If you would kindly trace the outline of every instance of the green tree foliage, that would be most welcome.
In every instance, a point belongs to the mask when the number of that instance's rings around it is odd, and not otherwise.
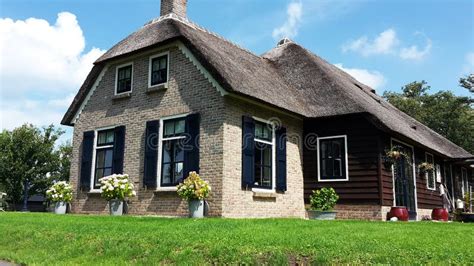
[[[425,81],[417,82],[415,81],[404,86],[401,93],[391,92],[385,92],[383,97],[399,109],[421,122],[469,152],[474,153],[474,118],[473,99],[469,97],[457,96],[449,91],[440,91],[433,94],[429,94],[430,87]]]
[[[23,198],[25,180],[29,185],[28,195],[39,194],[44,194],[47,188],[56,180],[67,180],[69,177],[69,173],[71,146],[68,142],[56,148],[55,144],[58,139],[64,132],[56,128],[52,125],[41,129],[29,124],[26,124],[11,131],[4,130],[0,134],[0,182],[8,195],[8,199],[15,203],[20,202]]]
[[[472,73],[466,76],[467,77],[460,78],[459,83],[460,86],[467,89],[471,92],[474,92],[474,73]]]

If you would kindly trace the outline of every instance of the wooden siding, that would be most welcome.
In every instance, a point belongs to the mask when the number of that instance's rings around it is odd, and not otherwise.
[[[340,135],[347,135],[347,144],[349,179],[348,181],[326,182],[318,182],[317,173],[317,158],[316,141],[315,139],[313,145],[308,145],[304,143],[303,163],[304,179],[304,190],[305,202],[309,203],[309,197],[313,190],[323,187],[333,187],[340,196],[339,204],[374,204],[381,205],[378,174],[379,176],[379,151],[378,142],[380,133],[376,128],[361,115],[352,115],[343,117],[309,120],[305,121],[305,137],[309,134],[315,134],[319,137],[326,137]]]

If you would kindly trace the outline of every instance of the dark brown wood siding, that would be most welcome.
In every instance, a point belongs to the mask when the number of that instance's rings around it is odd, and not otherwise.
[[[309,197],[313,190],[323,187],[333,187],[340,196],[339,203],[348,204],[376,204],[380,205],[379,174],[379,141],[380,131],[361,115],[351,115],[349,116],[305,121],[305,139],[303,156],[304,186],[304,194],[306,203],[309,203]],[[340,135],[347,135],[347,142],[349,181],[327,182],[318,182],[317,171],[317,156],[316,137],[320,137],[339,136]]]

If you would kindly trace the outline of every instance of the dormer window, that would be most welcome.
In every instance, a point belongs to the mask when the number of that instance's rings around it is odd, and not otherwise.
[[[167,83],[168,81],[168,68],[169,70],[168,64],[169,64],[168,60],[169,54],[167,53],[163,53],[150,57],[149,76],[149,87],[151,87]]]
[[[117,67],[116,74],[116,87],[115,92],[116,96],[118,94],[127,93],[132,91],[133,71],[133,66],[130,62],[129,64],[121,65]]]

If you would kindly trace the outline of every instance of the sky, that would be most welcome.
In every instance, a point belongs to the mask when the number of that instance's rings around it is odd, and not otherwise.
[[[402,86],[413,81],[426,80],[434,92],[441,90],[450,90],[459,95],[467,96],[471,92],[458,86],[459,78],[474,71],[474,1],[464,0],[441,1],[437,0],[275,0],[188,0],[188,19],[259,55],[273,48],[281,38],[287,37],[349,73],[362,82],[374,88],[380,94],[387,90],[399,91]],[[51,0],[47,1],[27,0],[0,0],[0,129],[11,129],[27,122],[40,126],[52,124],[58,125],[63,115],[96,59],[108,49],[152,19],[159,16],[160,0]],[[71,138],[72,128],[63,127],[66,131],[61,141]]]

